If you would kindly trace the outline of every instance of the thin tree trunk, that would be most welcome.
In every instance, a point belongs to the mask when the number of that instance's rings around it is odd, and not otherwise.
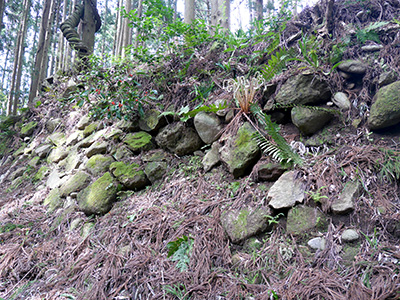
[[[101,51],[101,56],[104,57],[105,51],[106,40],[107,34],[107,26],[108,8],[108,0],[106,0],[105,3],[105,8],[103,26],[103,35]]]
[[[18,102],[20,93],[21,80],[23,63],[23,55],[25,47],[24,45],[27,29],[29,13],[30,13],[30,4],[31,0],[25,0],[23,4],[24,9],[23,16],[20,23],[16,47],[11,85],[11,87],[8,102],[7,114],[9,115],[11,114],[16,115],[18,106]]]
[[[193,0],[185,0],[185,5],[184,18],[184,22],[188,24],[191,24],[195,19],[195,1]]]
[[[123,23],[122,12],[121,10],[123,6],[123,0],[119,0],[119,4],[118,5],[119,9],[118,12],[118,16],[116,24],[116,29],[115,48],[115,55],[117,56],[121,56],[122,45],[123,29]]]
[[[66,53],[65,44],[65,43],[62,32],[60,31],[58,39],[59,39],[58,56],[58,61],[56,69],[59,70],[64,70],[64,57]],[[61,20],[61,22],[64,22],[67,14],[68,0],[64,0],[63,3],[63,10]]]
[[[135,46],[135,52],[138,48],[139,44],[139,38],[141,34],[140,30],[138,27],[136,31]],[[138,7],[138,18],[142,18],[143,2],[143,0],[139,0]]]
[[[52,0],[50,11],[50,16],[48,22],[46,36],[44,45],[43,50],[43,54],[41,66],[40,71],[39,82],[43,82],[47,75],[48,70],[49,58],[49,51],[50,43],[52,36],[52,29],[54,21],[55,13],[56,0]]]
[[[0,31],[1,31],[3,24],[3,18],[5,7],[5,0],[0,0]]]
[[[263,0],[256,0],[256,17],[258,21],[261,21],[263,18]]]
[[[44,52],[45,41],[48,23],[49,17],[49,13],[52,0],[43,0],[44,2],[43,8],[43,13],[40,31],[39,36],[38,47],[35,62],[34,70],[31,76],[32,80],[29,97],[29,105],[32,105],[33,99],[36,97],[38,90],[40,75],[40,68],[42,65],[43,56]]]
[[[10,50],[10,45],[8,45],[6,54],[4,62],[3,72],[2,77],[1,89],[3,92],[4,88],[4,83],[6,83],[5,77],[7,72],[8,61]]]
[[[121,57],[123,58],[125,57],[127,53],[127,49],[126,49],[131,43],[132,33],[132,29],[133,28],[129,27],[129,22],[128,18],[125,18],[123,21],[123,33],[122,42]],[[126,0],[125,5],[125,9],[128,14],[131,9],[132,9],[132,1],[130,0]],[[140,14],[139,11],[138,14]]]

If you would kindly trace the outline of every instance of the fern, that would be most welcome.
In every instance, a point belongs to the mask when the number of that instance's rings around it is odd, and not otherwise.
[[[170,257],[172,261],[173,261],[177,262],[176,267],[177,268],[182,272],[187,270],[188,269],[188,265],[189,263],[194,241],[193,238],[190,238],[184,235],[176,240],[168,243],[167,246],[168,250],[168,257]]]
[[[285,69],[287,62],[294,59],[295,55],[295,50],[292,48],[288,50],[281,48],[281,49],[276,51],[275,54],[272,54],[271,57],[263,68],[261,72],[262,75],[266,81],[270,81],[271,80],[277,75]]]
[[[280,129],[278,125],[271,120],[270,116],[263,113],[260,107],[256,105],[251,105],[251,111],[256,117],[259,123],[264,126],[266,132],[271,138],[275,143],[268,140],[266,138],[260,131],[256,131],[253,135],[253,137],[262,151],[267,155],[269,155],[275,160],[281,163],[285,163],[301,165],[302,161],[301,157],[295,152],[294,152],[290,146],[282,136],[279,132]]]

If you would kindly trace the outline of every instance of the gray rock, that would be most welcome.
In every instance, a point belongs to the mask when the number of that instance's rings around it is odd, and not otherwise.
[[[46,182],[46,186],[51,189],[57,188],[61,186],[68,178],[69,177],[64,176],[62,179],[60,173],[55,169],[51,171],[48,177]]]
[[[305,233],[310,230],[318,228],[321,229],[327,225],[326,219],[324,215],[320,211],[315,208],[308,207],[300,205],[302,206],[297,206],[289,210],[287,218],[286,230],[288,234],[299,235]]]
[[[220,150],[220,158],[223,163],[227,166],[230,173],[236,178],[244,175],[247,170],[255,164],[258,159],[260,155],[260,150],[256,141],[251,137],[255,130],[250,124],[246,122],[239,129],[236,135],[229,138],[224,146]]]
[[[374,102],[371,107],[369,116],[368,121],[369,128],[372,130],[381,129],[394,125],[398,124],[400,121],[400,81],[397,81],[389,85],[380,88],[374,98]]]
[[[355,241],[359,239],[359,235],[356,230],[350,229],[346,229],[348,230],[344,230],[341,236],[342,241],[347,242],[351,242]]]
[[[37,156],[33,158],[28,162],[28,166],[35,167],[37,166],[40,160],[40,158],[41,157]]]
[[[35,154],[39,156],[41,158],[45,158],[49,154],[52,149],[52,145],[48,144],[47,144],[39,146],[35,150]]]
[[[324,250],[326,246],[326,242],[324,238],[322,237],[317,237],[308,241],[308,243],[307,243],[312,249],[317,250]]]
[[[55,130],[62,127],[63,125],[62,120],[59,118],[52,119],[51,117],[46,123],[46,129],[51,133],[55,132],[53,131]]]
[[[227,234],[233,243],[239,243],[246,239],[259,233],[266,231],[270,227],[268,223],[268,216],[270,216],[270,212],[269,208],[265,207],[257,209],[248,207],[243,209],[230,210],[222,214],[221,219],[221,223]]]
[[[397,75],[395,72],[391,71],[389,72],[384,72],[381,74],[380,75],[378,79],[378,85],[379,87],[383,87],[384,86],[392,83],[396,81],[397,79]]]
[[[144,131],[149,132],[155,132],[159,130],[159,129],[167,124],[167,121],[165,117],[161,116],[161,112],[155,109],[150,109],[145,112],[144,116],[141,116],[139,120],[139,128]]]
[[[66,158],[68,155],[68,151],[62,147],[57,147],[53,149],[52,149],[48,157],[48,162],[54,163],[58,163],[62,160]]]
[[[220,162],[220,156],[219,152],[221,147],[221,144],[217,142],[214,142],[211,147],[210,151],[207,152],[203,158],[202,161],[203,168],[205,172],[208,172],[209,170]]]
[[[321,129],[332,119],[333,115],[329,112],[321,110],[315,110],[310,108],[304,107],[294,107],[291,112],[292,123],[304,134],[309,136],[315,133]]]
[[[37,122],[36,122],[33,121],[23,125],[21,129],[20,134],[21,138],[23,138],[31,136],[38,125]]]
[[[83,131],[75,131],[68,136],[66,140],[66,146],[72,146],[83,140],[84,136],[83,135]]]
[[[131,157],[133,156],[133,152],[126,146],[124,145],[122,145],[118,147],[113,155],[114,158],[118,161],[123,161],[127,160]]]
[[[78,153],[77,149],[75,148],[69,152],[67,157],[62,161],[58,164],[64,166],[66,172],[70,172],[75,169],[76,169],[81,165],[82,161],[82,159]]]
[[[100,141],[93,143],[86,151],[86,156],[89,158],[97,154],[104,154],[107,152],[107,148],[108,146],[107,142],[101,142]]]
[[[219,138],[221,131],[223,127],[220,120],[218,116],[212,113],[200,112],[194,117],[194,125],[197,132],[200,137],[205,144],[211,144]]]
[[[257,164],[255,169],[257,173],[256,177],[258,181],[270,181],[272,182],[278,180],[281,175],[288,169],[278,163],[269,163],[261,162]]]
[[[20,167],[15,170],[15,171],[10,174],[9,179],[11,181],[12,181],[17,178],[22,176],[26,170],[26,166],[22,167]]]
[[[126,132],[133,132],[138,131],[140,130],[139,125],[139,119],[136,115],[135,119],[137,120],[129,121],[123,120],[119,121],[116,125],[116,127]]]
[[[102,215],[108,212],[111,208],[116,199],[117,191],[117,183],[114,179],[109,172],[105,173],[105,174],[83,190],[78,193],[77,200],[79,208],[87,215]]]
[[[366,64],[361,61],[357,60],[347,60],[338,65],[338,69],[345,72],[355,74],[362,75],[366,73],[367,68]]]
[[[346,94],[342,92],[338,92],[334,94],[333,99],[334,104],[338,107],[343,110],[349,110],[351,106],[351,104]]]
[[[269,205],[275,209],[289,208],[293,207],[297,203],[303,203],[305,194],[305,190],[303,185],[300,180],[296,180],[294,171],[290,171],[283,174],[274,184],[270,189],[267,196],[270,200]]]
[[[78,128],[76,129],[83,130],[90,124],[90,117],[88,116],[83,116],[77,124],[76,126]]]
[[[163,178],[167,171],[167,163],[162,161],[154,161],[146,164],[144,171],[147,177],[150,181],[153,184]]]
[[[70,79],[69,80],[67,83],[66,87],[62,96],[62,98],[67,98],[73,93],[79,89],[78,85],[76,84],[74,80]]]
[[[357,181],[349,181],[345,186],[340,196],[332,203],[331,208],[334,213],[339,214],[345,214],[353,210],[354,209],[354,205],[355,197],[356,199],[359,195],[361,191],[361,184]]]
[[[200,138],[196,132],[193,128],[187,127],[181,122],[177,122],[168,125],[159,131],[156,137],[156,141],[158,145],[162,148],[170,151],[180,156],[191,154],[195,151],[199,149],[203,144]]]
[[[282,85],[275,98],[276,103],[284,105],[299,104],[316,104],[330,100],[331,94],[328,84],[323,80],[319,79],[318,76],[313,73],[304,73],[290,78]]]
[[[365,52],[372,52],[381,51],[379,50],[383,49],[383,45],[379,44],[372,44],[370,45],[366,45],[361,47],[361,50]]]
[[[65,197],[69,195],[70,193],[75,192],[81,191],[83,189],[89,184],[91,179],[89,175],[85,172],[81,171],[78,171],[77,173],[70,177],[68,179],[60,188],[60,193],[61,197]]]

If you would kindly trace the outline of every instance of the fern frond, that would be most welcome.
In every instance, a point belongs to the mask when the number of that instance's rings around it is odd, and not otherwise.
[[[295,50],[292,48],[288,50],[282,48],[273,54],[272,54],[266,65],[263,67],[261,73],[265,80],[268,81],[272,80],[273,78],[284,70],[286,66],[287,62],[294,59],[296,55]]]
[[[295,152],[294,152],[290,146],[282,136],[279,132],[280,129],[278,125],[272,121],[270,116],[262,112],[261,108],[257,105],[251,105],[251,112],[254,114],[258,121],[264,128],[266,132],[271,138],[275,142],[273,143],[266,139],[264,135],[260,131],[256,131],[253,135],[253,137],[262,151],[267,155],[269,155],[275,160],[281,163],[285,162],[288,163],[298,164],[302,164],[302,160],[300,156]]]

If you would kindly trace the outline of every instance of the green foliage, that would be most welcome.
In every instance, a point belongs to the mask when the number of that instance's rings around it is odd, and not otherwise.
[[[373,41],[379,43],[380,43],[379,35],[377,31],[380,27],[386,26],[386,25],[390,23],[386,21],[383,21],[379,22],[373,22],[369,24],[369,25],[362,29],[358,28],[356,32],[356,37],[359,44],[363,44],[367,41]]]
[[[187,270],[188,269],[188,265],[190,261],[190,258],[193,246],[194,240],[193,238],[190,238],[184,235],[176,240],[168,243],[167,245],[168,251],[168,257],[173,261],[177,262],[176,267],[182,272]]]
[[[166,292],[171,294],[175,296],[180,300],[188,300],[191,298],[187,295],[186,294],[186,288],[184,284],[177,284],[173,286],[169,285],[165,285],[163,288]]]
[[[377,159],[376,164],[376,169],[380,170],[380,173],[379,173],[381,180],[387,180],[390,182],[396,181],[400,179],[400,157],[399,152],[388,149],[379,149],[384,153],[384,157],[383,162],[381,159]]]
[[[257,142],[262,151],[267,155],[269,155],[275,160],[283,164],[290,164],[301,165],[302,161],[301,157],[295,152],[291,148],[284,138],[279,134],[280,129],[278,125],[272,121],[270,116],[262,112],[261,108],[257,105],[251,105],[251,111],[256,117],[259,122],[264,128],[269,137],[274,141],[274,143],[266,138],[258,129],[253,135],[253,137]]]
[[[315,203],[321,203],[322,198],[323,199],[327,199],[329,198],[325,195],[322,195],[320,191],[327,187],[325,186],[321,186],[323,187],[318,188],[318,190],[314,192],[315,191],[307,191],[306,194],[307,194],[313,199]]]
[[[288,62],[294,59],[295,57],[295,52],[294,48],[287,50],[284,48],[280,48],[273,54],[271,54],[271,56],[267,63],[262,69],[261,73],[264,78],[266,81],[270,81],[272,79],[286,68]]]

